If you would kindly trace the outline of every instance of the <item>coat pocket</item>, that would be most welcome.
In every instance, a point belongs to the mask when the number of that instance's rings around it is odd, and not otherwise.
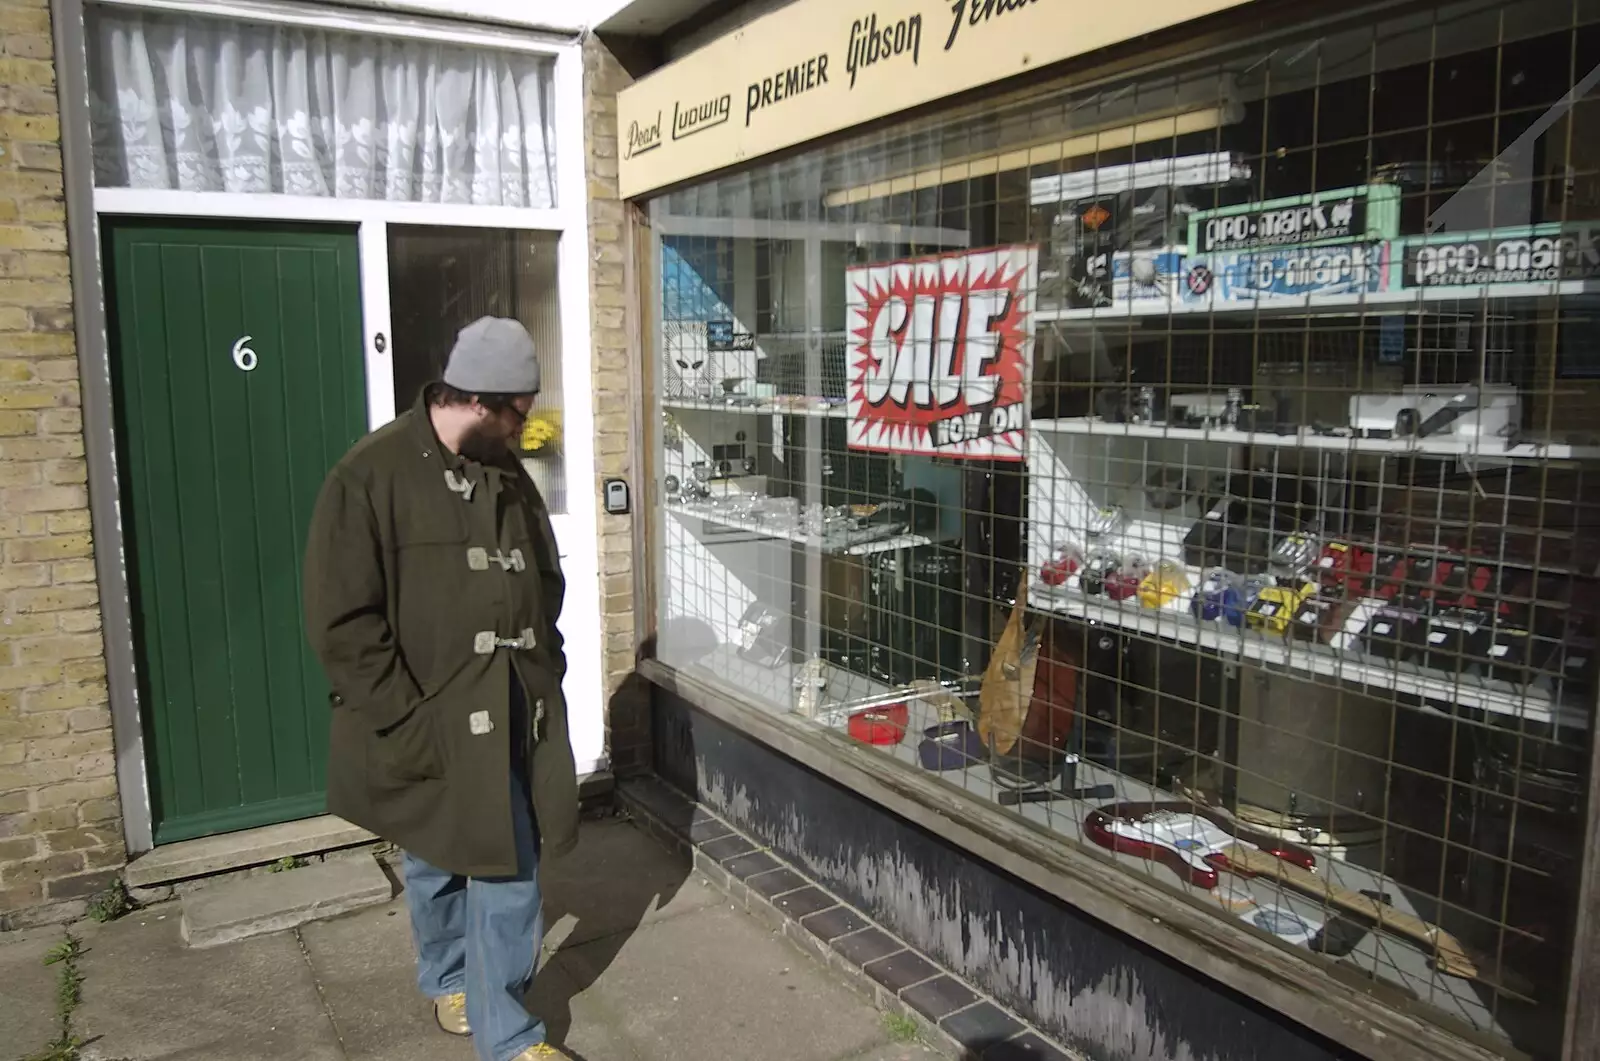
[[[446,759],[435,718],[435,706],[426,699],[397,724],[374,735],[374,753],[382,772],[392,779],[406,781],[437,779],[445,776]]]

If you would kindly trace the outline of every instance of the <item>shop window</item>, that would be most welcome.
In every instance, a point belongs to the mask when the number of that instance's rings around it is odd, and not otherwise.
[[[85,14],[95,179],[98,187],[251,193],[553,209],[556,185],[552,57],[489,51],[427,41],[88,5]]]
[[[1558,1056],[1581,859],[1600,626],[1596,291],[1600,286],[1599,33],[1564,0],[1446,7],[1288,36],[1095,92],[1053,88],[899,125],[657,197],[649,209],[660,244],[659,497],[653,548],[659,660],[744,702],[945,780],[983,811],[1013,815],[1179,892],[1380,996],[1541,1059]]]

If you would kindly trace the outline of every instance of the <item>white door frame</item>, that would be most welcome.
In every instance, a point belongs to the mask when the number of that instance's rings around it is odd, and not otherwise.
[[[358,230],[369,428],[376,428],[394,418],[392,339],[377,350],[374,336],[391,337],[387,227],[390,223],[541,231],[559,233],[558,270],[562,368],[563,449],[568,482],[566,513],[552,517],[568,588],[560,623],[571,665],[564,683],[574,757],[580,775],[607,769],[597,523],[582,53],[579,41],[497,31],[461,23],[428,22],[240,0],[99,0],[110,3],[235,18],[242,16],[363,33],[440,37],[464,45],[551,55],[554,60],[557,207],[541,209],[339,199],[263,194],[206,193],[93,187],[87,123],[87,77],[83,55],[82,0],[54,0],[68,202],[91,201],[92,250],[74,244],[73,264],[86,426],[97,412],[110,413],[105,315],[81,304],[103,299],[104,283],[98,255],[100,216],[179,217],[353,224]],[[91,492],[102,499],[95,513],[94,529],[107,644],[108,673],[125,837],[130,857],[153,847],[153,822],[137,695],[113,437],[108,427],[90,433]]]

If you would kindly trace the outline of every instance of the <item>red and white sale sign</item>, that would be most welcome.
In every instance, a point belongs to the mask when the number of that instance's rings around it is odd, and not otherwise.
[[[972,459],[1021,461],[1024,457],[1027,391],[1033,347],[1032,324],[1038,255],[1037,247],[1021,245],[882,263],[847,270],[847,362],[848,444],[854,449]]]

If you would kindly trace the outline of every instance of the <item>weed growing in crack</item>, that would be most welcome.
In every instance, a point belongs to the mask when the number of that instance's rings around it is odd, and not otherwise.
[[[892,1040],[898,1043],[908,1043],[917,1039],[919,1031],[918,1024],[911,1018],[903,1014],[895,1013],[884,1013],[883,1022],[886,1031]]]
[[[79,1061],[83,1042],[74,1031],[73,1018],[80,1002],[83,977],[77,965],[82,950],[81,941],[68,930],[62,941],[48,950],[44,959],[45,965],[58,965],[56,1015],[59,1030],[56,1038],[27,1061]]]
[[[96,922],[103,923],[116,920],[133,911],[136,907],[123,880],[117,877],[108,888],[89,899],[87,911],[89,917]]]

